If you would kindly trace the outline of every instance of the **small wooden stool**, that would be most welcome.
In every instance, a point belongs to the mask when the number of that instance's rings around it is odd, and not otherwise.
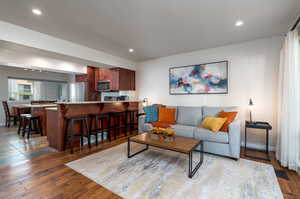
[[[79,136],[80,140],[80,145],[83,146],[84,144],[83,138],[88,136],[88,135],[87,116],[78,116],[74,117],[65,117],[66,124],[65,129],[65,140],[64,149],[66,149],[67,144],[70,144],[71,154],[73,153],[73,143],[74,139],[78,138]],[[75,132],[74,127],[75,122],[79,122],[80,124],[80,130],[79,134]],[[90,140],[88,137],[88,143],[90,147]],[[84,129],[85,127],[85,131],[84,133]],[[70,132],[69,130],[70,128]]]
[[[126,125],[126,131],[130,133],[130,134],[136,130],[138,129],[136,128],[138,124],[138,116],[139,118],[138,110],[127,110],[126,112],[125,110],[126,116],[126,122],[125,127]]]
[[[126,113],[124,112],[112,112],[110,113],[109,114],[109,126],[110,124],[109,133],[111,136],[111,131],[115,132],[114,133],[114,138],[116,141],[118,135],[120,134],[120,130],[123,129],[124,129],[125,133],[125,136],[127,136],[126,127]]]
[[[22,136],[24,137],[27,132],[27,139],[29,139],[32,132],[35,132],[42,135],[42,128],[40,118],[40,116],[34,116],[30,114],[21,114],[20,117],[20,122],[18,132],[19,134],[22,127]]]
[[[89,135],[88,133],[89,138],[87,139],[90,139],[91,135],[94,135],[96,139],[96,145],[98,145],[98,134],[101,134],[101,140],[103,143],[104,137],[104,132],[107,132],[107,136],[110,141],[111,139],[109,132],[108,132],[110,127],[109,124],[109,122],[107,122],[108,125],[106,129],[105,126],[105,120],[108,121],[109,121],[109,114],[90,114],[89,117],[90,121],[89,126]],[[89,147],[91,147],[90,144]]]

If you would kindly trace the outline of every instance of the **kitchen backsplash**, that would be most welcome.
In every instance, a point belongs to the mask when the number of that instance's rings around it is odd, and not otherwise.
[[[129,100],[137,100],[137,96],[136,91],[118,91],[116,92],[101,92],[101,101],[104,101],[104,97],[107,96],[115,96],[113,97],[122,96],[128,96],[129,98]]]

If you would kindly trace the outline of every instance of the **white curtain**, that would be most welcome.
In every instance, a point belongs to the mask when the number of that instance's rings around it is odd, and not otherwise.
[[[42,82],[40,81],[33,81],[33,96],[32,100],[43,100],[42,97],[45,91],[42,85]]]
[[[278,133],[277,142],[276,157],[284,167],[288,167],[289,169],[297,171],[300,175],[300,70],[299,41],[298,30],[295,30],[288,33],[285,39],[283,49],[282,47],[280,58],[279,79],[278,112]]]

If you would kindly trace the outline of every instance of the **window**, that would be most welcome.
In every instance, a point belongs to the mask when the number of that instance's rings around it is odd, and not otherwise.
[[[9,95],[9,100],[12,101],[13,101],[32,100],[33,92],[33,81],[29,80],[23,80],[13,79],[9,79],[8,81],[9,89],[8,87]]]
[[[9,100],[11,101],[15,101],[38,100],[68,100],[69,96],[68,85],[66,82],[50,81],[33,80],[21,79],[13,78],[9,78],[8,81],[8,92]]]

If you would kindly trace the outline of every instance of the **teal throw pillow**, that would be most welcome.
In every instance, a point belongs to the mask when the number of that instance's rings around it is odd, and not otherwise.
[[[143,109],[146,115],[145,122],[148,123],[158,121],[158,107],[154,105],[150,106],[145,106]]]

